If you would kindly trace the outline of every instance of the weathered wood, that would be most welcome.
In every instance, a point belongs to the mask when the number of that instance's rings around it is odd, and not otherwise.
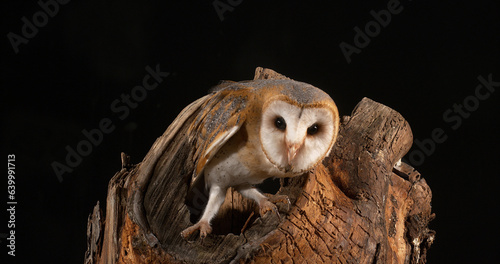
[[[275,71],[274,70],[260,67],[257,67],[255,71],[254,78],[254,80],[273,79],[278,79],[289,80],[290,78],[278,73]]]
[[[193,119],[204,97],[185,108],[182,114],[155,143],[142,162],[135,166],[129,165],[126,157],[122,156],[123,169],[109,182],[105,226],[103,235],[95,235],[93,223],[86,263],[269,263],[273,262],[330,263],[425,263],[427,251],[434,239],[435,232],[427,228],[434,216],[431,212],[431,191],[421,175],[407,164],[398,162],[413,144],[410,126],[398,112],[366,98],[359,103],[350,117],[344,117],[337,142],[330,156],[312,171],[302,176],[283,180],[277,194],[286,195],[290,198],[290,204],[278,203],[280,215],[269,213],[262,217],[252,213],[256,205],[229,188],[223,207],[213,223],[214,231],[202,241],[193,235],[188,242],[180,237],[180,232],[195,221],[197,216],[203,209],[206,198],[201,190],[196,190],[187,197],[190,174],[194,165],[189,150],[191,146],[181,123]],[[271,70],[257,68],[255,78],[287,78]],[[96,216],[91,216],[88,221],[94,223]],[[178,175],[167,178],[163,175]]]
[[[93,211],[89,216],[87,224],[87,250],[85,254],[85,258],[84,263],[87,264],[92,264],[96,263],[97,257],[101,251],[102,242],[103,226],[102,211],[101,211],[99,202],[98,201]]]

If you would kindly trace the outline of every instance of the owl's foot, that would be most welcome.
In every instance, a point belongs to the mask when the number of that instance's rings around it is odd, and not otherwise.
[[[275,204],[278,203],[285,203],[289,206],[291,203],[288,196],[286,195],[276,195],[266,194],[267,198],[268,196],[269,201]]]
[[[200,238],[204,239],[207,235],[208,234],[212,232],[212,229],[210,225],[207,221],[199,221],[199,222],[187,228],[181,232],[181,236],[185,239],[186,239],[191,235],[197,231],[201,232],[200,233]]]
[[[266,194],[267,198],[263,199],[259,202],[260,212],[261,217],[265,215],[268,211],[272,211],[275,212],[278,217],[281,218],[277,207],[274,203],[286,203],[289,207],[290,203],[288,196],[284,195],[267,195]]]
[[[262,217],[269,211],[275,212],[278,216],[279,217],[280,217],[279,212],[275,204],[274,204],[267,199],[263,199],[259,204],[259,212],[261,217]]]

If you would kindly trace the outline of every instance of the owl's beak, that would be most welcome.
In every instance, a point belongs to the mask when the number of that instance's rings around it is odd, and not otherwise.
[[[303,144],[299,144],[295,143],[296,144],[287,144],[288,150],[288,165],[293,165],[291,164],[296,155],[297,155],[298,151],[302,145]]]

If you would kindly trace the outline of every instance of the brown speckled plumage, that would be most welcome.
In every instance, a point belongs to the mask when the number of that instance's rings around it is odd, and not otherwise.
[[[234,187],[245,197],[255,200],[259,205],[262,213],[275,207],[253,185],[261,182],[268,177],[292,177],[300,175],[316,166],[329,152],[337,136],[339,119],[335,104],[328,94],[309,84],[288,79],[259,79],[251,81],[233,82],[226,81],[211,89],[210,94],[205,97],[194,120],[189,126],[188,137],[193,148],[192,156],[195,167],[191,181],[191,188],[209,188],[208,203],[199,222],[183,231],[182,234],[185,238],[198,229],[202,237],[211,232],[210,221],[217,212],[224,199],[227,187]]]

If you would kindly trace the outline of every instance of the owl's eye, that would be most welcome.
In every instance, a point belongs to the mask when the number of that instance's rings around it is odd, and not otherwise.
[[[284,119],[282,118],[284,117],[277,117],[275,120],[274,125],[275,123],[276,128],[278,128],[280,130],[284,131],[286,128],[286,123]]]
[[[307,133],[308,135],[312,135],[316,134],[319,130],[319,126],[318,124],[314,124],[307,129]]]

